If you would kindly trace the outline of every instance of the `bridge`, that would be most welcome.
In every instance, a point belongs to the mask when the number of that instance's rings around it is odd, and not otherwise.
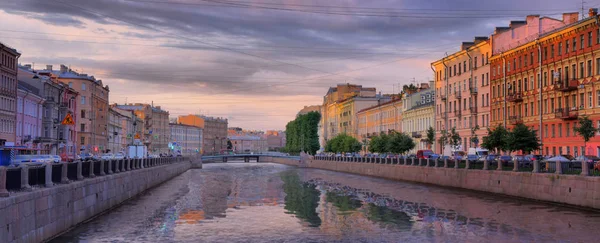
[[[255,160],[257,163],[262,161],[266,163],[265,158],[284,158],[300,160],[300,156],[275,155],[266,153],[267,154],[258,153],[260,154],[232,154],[222,155],[206,156],[202,156],[203,163],[207,163],[220,161],[226,164],[229,160],[233,160],[243,158],[244,162],[247,163],[251,161],[251,160]]]

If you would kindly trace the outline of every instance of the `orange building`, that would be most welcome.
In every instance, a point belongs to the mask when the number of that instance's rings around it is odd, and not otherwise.
[[[381,133],[388,133],[394,131],[403,132],[401,131],[402,125],[402,100],[397,98],[390,101],[379,104],[359,111],[356,116],[358,121],[357,139],[363,143],[373,136],[379,135]]]
[[[589,17],[542,34],[536,38],[506,51],[499,53],[491,58],[492,100],[492,126],[500,124],[510,128],[520,122],[537,130],[543,146],[542,153],[547,155],[568,154],[576,156],[585,150],[586,154],[600,155],[600,138],[592,138],[585,149],[583,139],[574,132],[573,128],[577,126],[577,119],[582,116],[587,116],[600,126],[600,71],[600,31],[597,24],[599,17],[596,9],[590,9]],[[571,16],[578,16],[574,12]]]

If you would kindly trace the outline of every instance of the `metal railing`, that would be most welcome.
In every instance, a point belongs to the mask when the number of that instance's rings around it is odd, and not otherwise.
[[[129,171],[171,164],[189,160],[189,157],[166,157],[162,158],[128,159],[91,161],[79,161],[67,163],[48,163],[36,165],[28,165],[24,163],[16,167],[0,166],[0,197],[8,197],[11,191],[30,191],[34,188],[43,187],[50,187],[56,184],[65,184],[71,181],[78,181],[99,176],[103,176],[115,173],[124,173]]]
[[[312,160],[321,161],[328,161],[348,163],[367,163],[412,166],[435,167],[474,170],[488,170],[505,171],[529,173],[548,173],[587,176],[600,176],[600,162],[586,162],[578,161],[562,162],[542,161],[512,160],[508,161],[494,160],[464,160],[442,159],[424,159],[393,157],[388,158],[370,157],[347,157],[325,156],[315,156]]]

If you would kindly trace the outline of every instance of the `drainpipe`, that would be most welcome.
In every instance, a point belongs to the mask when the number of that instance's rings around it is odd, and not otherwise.
[[[434,85],[433,89],[434,95],[433,97],[436,97],[436,94],[437,90],[435,86],[436,82],[438,81],[436,77],[437,77],[437,74],[432,64],[430,64],[430,68],[431,68],[434,74],[434,78],[436,78],[436,80],[434,80]],[[436,121],[437,113],[437,104],[436,106],[434,102],[434,112],[433,116],[434,126],[437,126],[437,119]],[[435,152],[435,141],[430,141],[429,141],[431,144],[433,152],[434,150]],[[434,135],[434,140],[435,140],[435,136]],[[436,130],[435,128],[434,130]]]
[[[442,59],[442,64],[443,64],[445,68],[444,79],[444,86],[446,98],[446,100],[444,103],[444,111],[442,112],[446,113],[448,108],[448,90],[448,78],[449,72],[448,67],[445,63],[445,59],[448,58],[448,54],[446,52],[445,54],[446,56],[447,57]],[[442,129],[449,129],[448,126],[448,117],[446,114],[444,121],[444,128]],[[440,154],[442,154],[444,149],[442,145],[441,147]]]
[[[538,98],[539,106],[538,108],[539,112],[539,133],[540,143],[542,146],[541,149],[540,147],[541,153],[539,154],[543,154],[543,128],[542,129],[543,124],[542,119],[543,121],[542,108],[543,104],[542,103],[542,66],[541,49],[541,45],[539,42],[539,38],[536,39],[536,44],[538,47],[538,73],[539,79],[538,77],[539,94]],[[567,78],[567,83],[568,81],[568,76]]]
[[[502,52],[501,57],[503,61],[503,83],[504,83],[502,92],[503,94],[504,101],[503,110],[503,125],[506,130],[507,120],[507,98],[507,94],[506,90],[507,86],[506,71],[507,66],[506,65],[506,58]]]
[[[470,101],[469,105],[469,109],[470,109],[472,103],[471,96],[472,96],[471,92],[471,88],[473,85],[474,80],[473,77],[473,69],[474,65],[473,64],[471,55],[469,53],[468,48],[466,52],[466,53],[469,58],[470,77],[469,90],[469,101]],[[472,128],[472,120],[473,115],[471,112],[471,110],[469,110],[470,117],[469,118],[469,128]],[[469,143],[471,143],[470,138],[469,139]],[[468,149],[466,147],[466,145],[464,149]]]
[[[22,111],[21,116],[22,122],[21,127],[22,125],[21,134],[21,142],[23,141],[24,134],[24,130],[25,116],[24,118],[25,110],[25,101],[28,96],[31,93],[28,91],[26,91],[26,93],[22,100]],[[21,143],[22,147],[25,144]],[[36,116],[40,114],[38,113],[37,113]]]

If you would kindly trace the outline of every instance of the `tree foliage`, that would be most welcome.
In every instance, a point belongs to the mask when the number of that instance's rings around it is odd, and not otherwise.
[[[353,137],[346,134],[340,134],[335,137],[327,142],[325,147],[325,151],[328,152],[340,153],[349,152],[357,152],[361,150],[362,146],[362,145],[358,140]]]
[[[369,143],[369,151],[372,153],[383,153],[387,152],[387,145],[389,141],[389,137],[386,133],[381,133],[380,135],[372,137],[370,142]]]
[[[461,143],[462,139],[454,127],[453,127],[447,135],[447,139],[449,144],[454,148],[456,149]]]
[[[388,152],[398,154],[403,154],[409,151],[415,147],[416,146],[412,138],[406,134],[402,133],[395,132],[391,134],[390,133],[388,141],[386,145],[386,152]]]
[[[488,130],[488,135],[484,137],[481,146],[491,151],[495,151],[497,153],[500,151],[506,151],[507,146],[506,141],[507,141],[506,137],[508,136],[508,132],[502,125],[498,125],[493,131],[489,127]]]
[[[512,131],[508,132],[506,138],[505,142],[506,146],[505,145],[505,150],[510,152],[515,151],[522,151],[528,154],[533,151],[538,150],[541,146],[540,142],[535,130],[532,129],[521,123],[518,123],[513,129]]]
[[[575,127],[574,131],[581,136],[584,140],[584,148],[586,148],[587,150],[587,143],[591,138],[595,136],[596,132],[598,132],[598,129],[594,127],[592,120],[591,120],[586,116],[584,116],[579,118],[579,126]],[[582,152],[582,154],[585,155],[585,149]]]
[[[321,117],[320,113],[316,112],[309,112],[309,113],[302,115],[297,116],[295,120],[289,122],[286,126],[286,144],[285,151],[292,153],[296,153],[304,151],[310,154],[315,154],[320,147],[318,133],[318,125]]]
[[[427,130],[426,136],[427,140],[427,143],[430,147],[431,150],[431,146],[434,144],[435,140],[435,132],[434,128],[430,126]]]
[[[470,139],[471,143],[475,144],[477,146],[479,143],[480,142],[478,137],[476,133],[480,128],[479,125],[477,125],[472,128],[471,129],[471,137]]]

